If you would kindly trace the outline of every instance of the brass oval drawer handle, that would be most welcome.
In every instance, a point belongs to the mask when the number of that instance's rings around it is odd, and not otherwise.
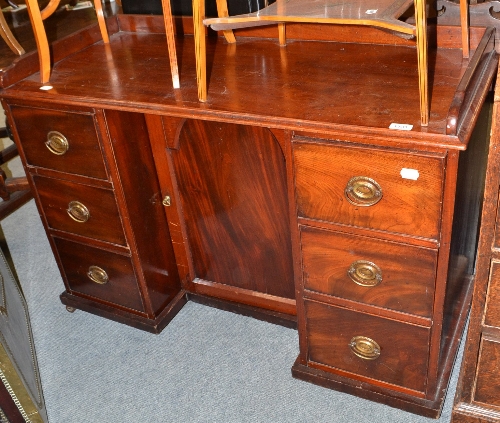
[[[83,223],[87,222],[90,217],[90,213],[85,205],[78,201],[71,201],[68,205],[67,213],[75,222]]]
[[[356,336],[351,339],[349,345],[352,352],[357,356],[363,359],[368,360],[374,360],[378,358],[381,354],[381,350],[379,344],[370,338],[363,336]]]
[[[69,147],[69,143],[67,139],[64,135],[59,132],[55,131],[50,131],[47,135],[47,140],[45,144],[49,151],[57,155],[64,155],[68,151]]]
[[[350,203],[356,206],[365,206],[365,207],[373,205],[379,202],[383,196],[382,189],[376,181],[368,177],[362,176],[357,176],[350,179],[347,184],[345,190],[345,197]]]
[[[348,276],[353,282],[359,285],[367,287],[374,287],[382,282],[382,272],[380,268],[374,263],[369,261],[363,260],[360,260],[353,262],[347,272]]]
[[[97,266],[91,265],[88,270],[87,275],[90,280],[95,283],[103,285],[107,283],[109,280],[109,278],[105,270]]]

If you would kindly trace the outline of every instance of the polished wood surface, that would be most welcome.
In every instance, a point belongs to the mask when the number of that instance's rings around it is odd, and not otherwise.
[[[330,0],[328,2],[288,0],[278,0],[263,9],[250,14],[227,17],[227,11],[222,7],[218,7],[219,18],[204,19],[202,23],[216,30],[223,30],[225,34],[230,29],[273,23],[278,23],[279,39],[280,46],[286,46],[285,22],[340,24],[347,25],[372,26],[409,35],[416,38],[418,65],[419,95],[421,122],[421,126],[427,126],[429,121],[428,62],[427,24],[425,2],[419,0],[415,0],[415,27],[397,18],[407,10],[412,2],[407,0],[396,1],[356,2],[349,2]],[[195,33],[196,42],[201,47],[196,50],[197,67],[206,66],[205,51],[203,46],[204,41],[199,40],[202,32],[198,29]],[[468,42],[468,22],[466,13],[466,1],[462,0],[463,6],[461,10],[462,38],[467,37],[462,43]],[[206,78],[198,71],[198,80],[200,101],[206,101]],[[198,15],[203,13],[202,6],[194,6],[195,22],[198,22]],[[469,52],[467,43],[467,48],[463,53],[464,57],[468,57]]]
[[[474,290],[470,320],[464,352],[464,358],[459,378],[452,417],[452,423],[500,422],[498,381],[499,373],[499,356],[500,324],[498,308],[499,263],[500,257],[498,246],[498,217],[500,174],[500,157],[498,148],[500,137],[500,111],[499,107],[500,93],[497,84],[494,98],[491,135],[484,193],[484,198],[479,239]]]
[[[119,213],[114,194],[112,190],[95,187],[57,179],[34,176],[34,183],[49,226],[53,229],[77,234],[115,244],[126,245],[126,242]],[[77,201],[85,206],[88,211],[88,220],[82,222],[74,220],[69,213],[70,203]]]
[[[29,146],[26,150],[26,160],[29,165],[64,172],[106,180],[108,179],[98,138],[95,120],[92,109],[84,109],[76,113],[72,111],[13,106],[12,111],[14,118],[19,122],[17,129],[19,136],[23,138]],[[47,148],[48,134],[52,131],[56,131],[66,137],[68,144],[68,150],[62,155],[55,154]]]
[[[366,237],[362,237],[311,228],[304,226],[301,230],[305,289],[384,308],[427,317],[432,315],[434,292],[435,270],[438,251],[395,243],[387,242]],[[363,260],[377,265],[381,271],[381,280],[376,286],[363,286],[350,279],[348,272],[351,265],[359,260]]]
[[[430,28],[430,119],[427,128],[420,124],[416,49],[404,38],[391,45],[391,38],[379,30],[330,29],[321,36],[339,35],[340,42],[316,42],[317,26],[301,31],[294,23],[287,25],[287,49],[280,48],[277,29],[238,29],[237,34],[261,34],[259,39],[248,37],[229,45],[220,37],[205,36],[209,79],[207,103],[199,103],[194,38],[188,34],[189,26],[176,26],[181,89],[172,89],[162,17],[117,17],[107,20],[111,35],[109,47],[100,42],[96,25],[53,46],[59,51],[48,91],[42,90],[30,56],[5,71],[1,94],[24,164],[31,149],[19,130],[30,117],[13,113],[21,107],[81,115],[93,117],[82,121],[95,132],[106,172],[105,179],[34,164],[26,166],[47,233],[63,275],[69,271],[62,303],[158,333],[191,296],[202,302],[289,325],[296,319],[299,332],[300,353],[292,373],[297,377],[432,417],[439,416],[469,304],[477,224],[477,202],[471,205],[474,195],[459,196],[462,191],[481,192],[481,177],[471,178],[475,163],[482,167],[484,143],[470,138],[497,67],[493,29],[474,30],[471,38],[472,58],[463,60],[460,28]],[[101,234],[86,235],[51,227],[35,183],[40,178],[55,178],[70,186],[84,185],[114,193],[126,245],[104,241]],[[109,295],[86,276],[90,262],[100,258],[102,252],[128,260],[119,279],[139,297],[119,297],[116,289]],[[375,252],[369,259],[382,267],[381,297],[339,286],[352,262]],[[379,364],[353,361],[349,341],[358,335],[374,339],[382,346]],[[352,203],[354,188],[347,186],[358,175],[369,179],[356,188],[358,199],[367,197],[372,186],[381,185],[375,205]],[[401,299],[384,281],[403,284]],[[414,125],[406,130],[390,129],[391,123]],[[338,318],[350,330],[338,333]],[[34,73],[24,79],[14,70],[21,70]],[[404,263],[411,277],[403,282]],[[86,271],[77,268],[84,258]],[[52,113],[39,115],[50,121]],[[359,333],[366,326],[368,334]]]
[[[135,265],[139,275],[139,282],[146,297],[151,316],[159,316],[171,307],[176,307],[176,302],[184,301],[181,294],[181,287],[168,225],[165,218],[160,189],[148,136],[144,115],[107,110],[105,114],[105,127],[110,137],[104,145],[110,169],[115,185],[119,182],[121,188],[115,191],[117,202],[122,212],[125,232]],[[167,314],[159,327],[166,324],[175,314]]]
[[[283,154],[280,145],[268,129],[223,123],[186,120],[178,129],[178,143],[171,152],[178,192],[173,201],[181,201],[185,222],[187,243],[194,272],[190,279],[195,283],[200,279],[278,297],[294,299],[290,238],[287,219],[288,212],[286,172]]]
[[[180,75],[184,82],[179,92],[168,86],[168,56],[164,50],[164,35],[121,32],[111,37],[110,45],[112,54],[107,54],[105,46],[98,43],[56,64],[57,71],[51,78],[52,92],[88,103],[98,101],[136,110],[142,104],[160,111],[184,115],[215,116],[218,111],[231,110],[232,119],[247,120],[251,118],[258,122],[305,131],[336,133],[342,124],[356,127],[356,132],[365,132],[360,142],[370,134],[377,134],[371,128],[381,129],[378,135],[384,136],[384,142],[406,146],[413,144],[447,145],[452,144],[463,149],[463,133],[459,139],[445,135],[447,115],[463,73],[461,49],[440,49],[431,52],[430,60],[434,65],[430,71],[432,80],[431,117],[428,128],[422,129],[419,119],[418,92],[415,50],[408,46],[297,42],[289,43],[285,61],[272,40],[242,40],[238,45],[238,54],[233,56],[231,45],[225,45],[213,38],[206,39],[211,68],[209,85],[210,101],[206,106],[198,102],[192,37],[177,38],[177,49],[182,65]],[[4,90],[4,97],[18,90],[33,98],[43,98],[37,77],[33,76],[24,80],[9,90]],[[392,122],[414,125],[410,133],[387,129]],[[308,77],[316,81],[313,85],[306,83],[300,63],[316,63],[316,67],[308,69]],[[156,56],[156,67],[147,66],[142,58]],[[360,103],[346,103],[343,99],[352,96],[359,97]],[[474,121],[477,104],[465,111]],[[492,60],[487,56],[481,62],[484,67]],[[385,67],[386,61],[397,62],[397,66]],[[267,96],[254,96],[254,92],[265,92]],[[319,105],[316,98],[329,99]],[[269,99],[273,99],[273,107],[268,107]],[[323,57],[332,57],[331,61],[323,61]],[[82,89],[88,94],[82,98]]]
[[[393,384],[409,390],[421,392],[425,392],[429,342],[429,329],[421,327],[407,325],[402,323],[373,316],[365,315],[341,308],[334,307],[311,301],[306,301],[307,331],[309,342],[309,360],[314,363],[323,364],[349,373],[357,380],[368,380],[375,384]],[[354,336],[365,336],[377,342],[380,346],[380,354],[378,358],[368,360],[360,357],[353,353],[350,347],[351,341]],[[392,369],[388,373],[387,368]]]
[[[352,145],[330,144],[313,144],[311,140],[304,142],[300,139],[294,145],[294,162],[296,177],[298,214],[301,217],[360,227],[364,227],[436,240],[439,236],[441,207],[440,200],[442,194],[444,157],[437,155],[419,156],[401,152],[361,148]],[[352,177],[367,177],[378,183],[381,189],[380,201],[370,206],[360,206],[349,202],[345,195],[345,191]],[[401,174],[403,168],[416,170],[419,174],[416,180],[405,179]]]
[[[492,406],[500,407],[500,387],[497,382],[498,378],[498,363],[500,360],[500,342],[496,339],[489,339],[485,336],[482,341],[479,359],[478,360],[478,375],[475,390],[475,401]]]
[[[59,258],[64,269],[64,273],[69,285],[70,292],[88,296],[145,314],[145,308],[137,284],[130,257],[120,255],[103,250],[99,250],[85,245],[61,239],[55,238]],[[108,282],[102,285],[91,280],[88,275],[90,266],[98,266],[106,272],[109,278]]]

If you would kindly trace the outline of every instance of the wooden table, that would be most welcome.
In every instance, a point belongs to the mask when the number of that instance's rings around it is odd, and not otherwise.
[[[52,247],[65,282],[62,303],[156,333],[168,323],[188,299],[299,328],[300,353],[292,373],[297,377],[431,417],[439,414],[468,307],[475,256],[480,197],[486,155],[483,141],[471,135],[497,66],[493,30],[475,27],[471,33],[472,58],[462,60],[460,28],[444,27],[430,30],[430,125],[420,126],[416,48],[409,42],[371,28],[287,25],[287,49],[276,48],[277,42],[264,27],[237,32],[238,43],[230,46],[218,37],[208,36],[208,102],[198,102],[192,21],[179,19],[176,26],[181,90],[173,90],[161,17],[119,15],[108,20],[110,45],[103,45],[96,25],[53,45],[55,64],[49,87],[40,87],[36,54],[28,54],[2,73],[1,95]]]

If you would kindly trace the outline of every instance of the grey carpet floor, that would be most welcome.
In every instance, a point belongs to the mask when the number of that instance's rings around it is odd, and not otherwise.
[[[137,422],[146,423],[175,422],[179,423],[210,422],[353,422],[390,423],[394,422],[423,423],[432,420],[293,379],[289,371],[298,353],[298,337],[296,331],[189,302],[160,335],[153,335],[79,311],[69,314],[57,297],[64,288],[33,200],[0,223],[29,307],[48,414],[51,423],[110,423]],[[440,422],[449,422],[458,369],[456,365]]]

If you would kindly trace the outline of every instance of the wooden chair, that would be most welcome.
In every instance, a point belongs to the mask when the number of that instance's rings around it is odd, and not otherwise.
[[[26,4],[33,29],[39,54],[41,82],[43,84],[49,82],[51,70],[51,66],[49,48],[47,37],[43,22],[47,18],[53,14],[59,5],[60,0],[51,0],[43,10],[40,10],[37,0],[26,0]],[[162,0],[164,20],[167,38],[167,42],[173,85],[175,89],[180,87],[174,35],[174,30],[170,3],[169,0]],[[109,37],[107,29],[101,0],[94,0],[95,7],[99,26],[104,44],[109,44]]]
[[[41,84],[49,82],[51,70],[51,63],[48,40],[44,26],[43,21],[54,13],[59,6],[60,0],[50,0],[46,7],[41,11],[37,0],[26,0],[26,4],[31,22],[39,55]],[[109,39],[103,13],[101,0],[96,0],[94,2],[98,20],[99,26],[104,43],[109,43]]]
[[[22,46],[18,42],[12,33],[6,21],[1,8],[0,9],[0,35],[4,40],[12,51],[17,54],[20,55],[24,54],[25,52]],[[9,1],[9,3],[12,7],[16,6],[14,3]]]
[[[235,42],[232,29],[271,24],[278,24],[280,46],[286,45],[285,26],[286,22],[335,24],[372,26],[389,30],[415,38],[417,50],[421,125],[427,127],[429,116],[428,81],[427,34],[425,0],[354,0],[347,2],[340,0],[328,0],[321,2],[302,0],[279,0],[258,12],[229,17],[226,0],[217,0],[219,18],[205,19],[204,0],[193,0],[193,14],[196,58],[198,91],[199,100],[203,102],[207,100],[206,75],[206,51],[204,25],[210,26],[217,31],[222,30],[228,42]],[[462,35],[463,57],[469,57],[468,9],[467,0],[460,0]],[[398,19],[413,3],[415,8],[415,25],[411,25]]]

